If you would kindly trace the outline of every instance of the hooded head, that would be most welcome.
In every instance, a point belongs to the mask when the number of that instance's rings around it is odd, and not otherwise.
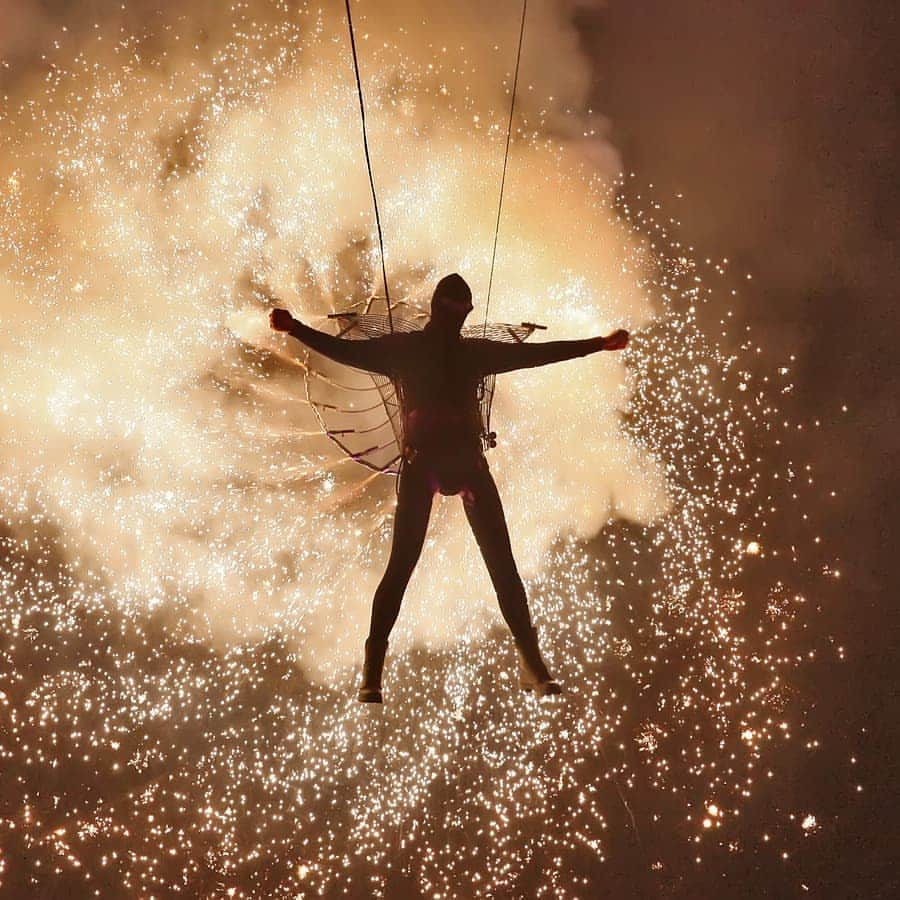
[[[437,327],[458,333],[472,308],[472,293],[467,283],[459,274],[453,273],[441,279],[438,283],[434,291],[431,303],[431,322]]]

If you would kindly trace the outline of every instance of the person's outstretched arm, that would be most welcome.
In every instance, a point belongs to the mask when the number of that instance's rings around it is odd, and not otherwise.
[[[387,375],[390,373],[392,353],[390,347],[391,342],[388,336],[363,340],[343,339],[309,327],[293,317],[289,311],[282,309],[272,309],[269,316],[270,327],[274,330],[289,334],[310,348],[334,361],[371,372]]]
[[[532,344],[524,343],[507,343],[498,341],[482,340],[473,341],[477,367],[481,375],[496,374],[523,368],[541,366],[583,356],[605,350],[620,350],[626,346],[629,336],[627,331],[620,329],[605,337],[599,337],[577,340],[556,341]]]

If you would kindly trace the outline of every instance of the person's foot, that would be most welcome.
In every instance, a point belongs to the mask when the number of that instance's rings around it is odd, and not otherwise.
[[[365,688],[361,687],[358,692],[357,697],[358,701],[365,703],[382,703],[382,694],[379,689]]]
[[[365,659],[362,680],[357,696],[358,701],[366,703],[382,703],[381,683],[385,656],[387,648],[387,640],[380,641],[370,637],[365,644]]]
[[[538,677],[530,673],[526,674],[523,670],[520,674],[520,688],[526,692],[533,692],[536,696],[541,697],[549,695],[558,695],[562,693],[562,688],[560,684],[548,674],[544,677]]]
[[[541,656],[537,640],[536,628],[531,630],[516,641],[519,657],[519,680],[520,688],[527,692],[532,692],[537,696],[557,695],[562,693],[562,689],[558,682],[551,676]]]

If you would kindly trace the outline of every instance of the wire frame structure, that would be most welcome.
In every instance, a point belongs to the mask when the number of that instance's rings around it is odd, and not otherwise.
[[[307,399],[325,435],[349,458],[374,471],[392,475],[399,473],[404,443],[400,387],[390,378],[336,363],[311,350],[307,350],[304,369]],[[389,319],[384,298],[373,297],[354,308],[328,315],[338,323],[338,337],[354,340],[366,340],[391,333],[391,319],[394,333],[408,333],[422,330],[429,320],[428,312],[403,301],[392,303]],[[462,337],[521,343],[544,326],[528,322],[516,326],[498,323],[463,328]],[[488,449],[496,445],[496,435],[490,428],[491,408],[495,390],[495,375],[481,379],[478,389],[478,400],[481,414],[483,447]]]

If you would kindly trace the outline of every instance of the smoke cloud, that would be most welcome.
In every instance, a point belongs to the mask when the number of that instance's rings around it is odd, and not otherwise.
[[[0,157],[0,249],[5,275],[0,285],[0,418],[7,438],[0,459],[3,503],[39,506],[61,528],[72,565],[102,577],[110,597],[139,609],[168,603],[190,628],[222,640],[247,639],[276,628],[295,641],[304,664],[321,677],[358,657],[371,597],[387,553],[394,485],[337,456],[306,406],[300,345],[268,333],[265,316],[273,298],[321,328],[324,315],[380,290],[380,271],[345,22],[331,11],[259,2],[238,18],[211,4],[154,30],[153,39],[122,36],[137,23],[108,17],[99,28],[71,27],[53,57],[12,86]],[[422,304],[438,276],[459,270],[472,285],[479,319],[484,309],[517,26],[515,9],[472,3],[436,7],[380,1],[356,5],[355,14],[392,294]],[[572,21],[575,4],[545,2],[530,11],[490,319],[544,323],[556,339],[644,325],[654,314],[640,288],[641,255],[611,209],[610,185],[619,160],[586,106],[591,81]],[[595,535],[612,516],[648,523],[666,509],[666,482],[658,466],[621,429],[631,389],[621,357],[600,356],[502,378],[494,410],[501,446],[491,456],[523,575],[539,574],[559,537]],[[464,633],[473,638],[500,622],[486,574],[456,498],[437,501],[423,560],[401,615],[397,645],[442,646]],[[58,26],[20,6],[2,52],[15,57],[18,35]]]

